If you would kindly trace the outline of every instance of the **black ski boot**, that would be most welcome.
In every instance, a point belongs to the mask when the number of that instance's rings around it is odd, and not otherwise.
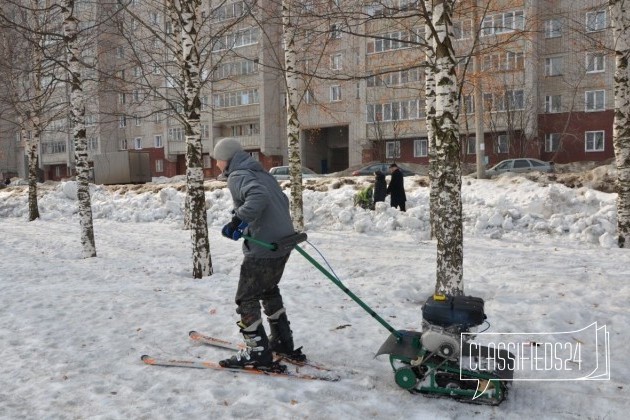
[[[306,360],[306,356],[302,353],[301,348],[294,349],[294,345],[292,333],[289,322],[287,317],[285,308],[282,308],[267,318],[270,326],[270,330],[269,343],[271,350],[281,356],[295,361],[302,362]]]
[[[237,322],[245,341],[246,347],[230,358],[219,362],[220,366],[234,368],[242,368],[249,366],[266,370],[272,370],[278,365],[274,364],[272,352],[269,347],[269,341],[262,324],[262,320],[260,319],[249,326],[245,326],[241,321]]]

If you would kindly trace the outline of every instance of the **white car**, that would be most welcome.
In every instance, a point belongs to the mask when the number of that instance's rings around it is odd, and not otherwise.
[[[289,172],[289,166],[280,166],[276,167],[272,167],[268,172],[278,180],[289,180],[290,177]],[[306,167],[302,167],[302,179],[311,178],[321,176],[310,169]]]
[[[537,159],[529,158],[520,158],[518,159],[510,159],[502,161],[493,167],[487,170],[486,173],[489,176],[501,174],[507,172],[523,173],[532,171],[547,172],[554,172],[554,162],[545,162]]]

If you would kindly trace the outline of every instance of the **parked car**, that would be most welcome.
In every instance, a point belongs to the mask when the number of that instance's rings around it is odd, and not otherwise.
[[[545,172],[549,173],[554,171],[554,162],[545,162],[537,159],[529,158],[520,158],[518,159],[512,159],[504,160],[485,172],[489,176],[496,175],[507,172],[511,172],[520,173],[534,171]]]
[[[289,166],[280,166],[276,167],[272,167],[268,172],[278,180],[287,180],[290,178],[289,171]],[[310,169],[306,167],[302,167],[302,179],[311,178],[321,176]]]
[[[376,171],[380,171],[386,175],[389,173],[389,169],[390,163],[384,163],[380,163],[370,164],[370,165],[363,167],[352,172],[352,176],[367,175],[373,175]],[[409,176],[416,174],[411,170],[398,163],[396,164],[402,172],[404,176]]]

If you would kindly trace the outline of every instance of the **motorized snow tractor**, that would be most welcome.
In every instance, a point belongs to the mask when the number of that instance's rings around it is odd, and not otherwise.
[[[394,372],[395,382],[403,389],[428,396],[453,398],[459,401],[478,404],[498,405],[506,398],[508,387],[513,377],[514,356],[506,350],[478,345],[473,341],[475,329],[486,321],[483,299],[469,296],[430,296],[422,306],[422,331],[396,330],[346,287],[339,279],[315,260],[297,244],[307,240],[306,233],[298,233],[271,244],[243,235],[245,239],[272,250],[292,248],[296,250],[390,332],[391,334],[379,349],[375,357],[387,354]]]
[[[376,355],[387,354],[394,372],[396,382],[399,386],[412,392],[433,396],[444,396],[471,403],[497,405],[506,398],[508,385],[513,377],[514,356],[506,350],[482,346],[473,342],[473,329],[485,322],[484,301],[480,298],[465,296],[430,296],[422,307],[423,318],[422,325],[422,332],[410,331],[394,331],[378,351]]]

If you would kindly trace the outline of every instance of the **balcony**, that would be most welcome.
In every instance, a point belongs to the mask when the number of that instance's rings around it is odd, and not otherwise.
[[[239,136],[233,137],[241,143],[244,149],[259,149],[261,146],[261,138],[259,134],[248,136]],[[172,155],[184,155],[186,152],[186,141],[167,141],[167,154]],[[213,140],[211,139],[202,139],[202,149],[204,153],[208,153],[212,151],[216,143],[224,137],[219,137]]]
[[[68,164],[68,155],[65,151],[61,153],[49,153],[40,155],[41,165],[47,165]]]

